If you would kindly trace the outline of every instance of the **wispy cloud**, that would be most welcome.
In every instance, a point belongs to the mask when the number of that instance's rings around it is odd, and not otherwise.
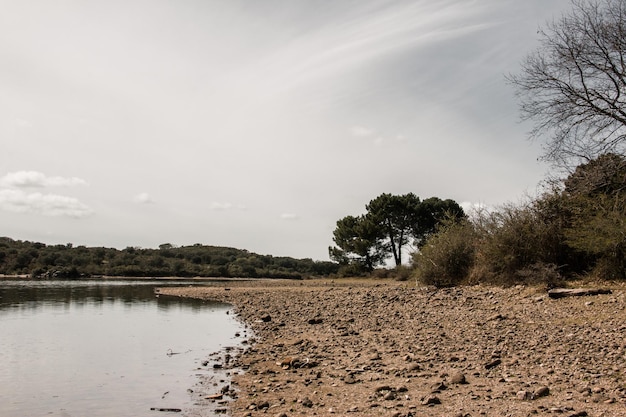
[[[0,209],[7,211],[19,213],[29,213],[40,214],[48,216],[65,216],[77,218],[82,218],[90,215],[94,212],[89,207],[75,198],[53,194],[45,194],[37,192],[33,193],[28,193],[21,190],[9,189],[0,190]]]
[[[253,64],[254,72],[247,71],[236,76],[240,83],[248,76],[250,82],[242,82],[245,91],[261,88],[271,95],[324,79],[332,79],[339,75],[356,72],[394,54],[405,53],[408,49],[423,48],[454,39],[465,37],[472,33],[489,29],[494,23],[477,22],[474,18],[484,11],[485,5],[477,5],[473,2],[443,1],[439,2],[412,1],[408,2],[366,2],[346,9],[342,5],[334,6],[334,13],[342,18],[332,19],[325,24],[301,33],[281,49],[268,56],[262,62]]]
[[[8,173],[1,178],[0,179],[0,185],[6,187],[29,188],[42,188],[52,186],[69,186],[88,185],[85,180],[75,177],[47,176],[41,172],[33,171],[19,171]]]
[[[371,141],[374,145],[378,147],[382,146],[386,144],[397,143],[402,143],[406,142],[406,138],[403,134],[398,134],[393,137],[388,137],[378,133],[376,130],[366,127],[358,125],[350,127],[349,132],[353,137],[366,139]]]
[[[242,204],[235,205],[229,202],[212,202],[209,207],[210,210],[246,210],[246,206]]]
[[[134,196],[133,199],[134,202],[140,204],[151,204],[155,203],[155,201],[151,195],[145,192],[143,192]]]
[[[350,128],[349,131],[352,136],[359,137],[368,137],[373,135],[374,133],[371,129],[361,126],[355,125]]]

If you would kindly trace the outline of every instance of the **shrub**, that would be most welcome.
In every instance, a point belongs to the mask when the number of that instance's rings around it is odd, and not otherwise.
[[[476,255],[476,267],[472,274],[472,281],[488,281],[503,284],[512,284],[528,280],[527,272],[532,271],[533,265],[558,265],[562,242],[562,227],[560,223],[551,219],[537,202],[517,206],[506,206],[495,212],[481,214],[477,222],[479,238]],[[519,271],[525,271],[520,276]]]
[[[415,274],[417,281],[427,285],[434,285],[438,287],[447,287],[457,285],[467,277],[475,261],[477,235],[473,224],[466,220],[458,222],[447,221],[442,224],[435,233],[429,237],[419,251],[413,255],[413,263],[415,267]]]

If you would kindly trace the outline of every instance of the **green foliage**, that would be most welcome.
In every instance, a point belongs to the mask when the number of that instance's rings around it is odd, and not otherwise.
[[[443,222],[434,234],[430,235],[420,250],[413,255],[414,274],[419,282],[428,285],[434,285],[438,287],[447,287],[457,285],[467,278],[475,262],[478,236],[474,225],[466,219],[458,220],[454,219]]]
[[[99,247],[89,248],[82,246],[74,247],[70,245],[51,245],[0,238],[0,274],[13,275],[26,274],[39,277],[60,278],[79,278],[83,276],[103,275],[137,277],[141,276],[162,277],[170,276],[185,277],[226,277],[301,278],[305,276],[326,276],[338,273],[339,265],[335,263],[285,257],[274,257],[270,255],[259,255],[242,250],[232,248],[200,245],[177,247],[167,244],[160,245],[159,249],[145,249],[134,247],[128,247],[123,250]]]
[[[615,154],[607,154],[580,166],[566,179],[563,198],[568,204],[570,217],[569,221],[570,225],[565,231],[566,244],[585,255],[591,262],[596,274],[602,278],[626,278],[626,158]]]
[[[402,255],[407,247],[420,245],[428,235],[434,231],[437,224],[447,215],[456,218],[464,218],[464,213],[461,207],[452,200],[444,200],[434,197],[422,201],[412,193],[402,195],[383,194],[372,200],[366,206],[367,213],[358,217],[348,216],[338,221],[333,240],[337,246],[329,248],[330,257],[341,264],[351,266],[350,271],[371,272],[376,266],[383,265],[385,260],[391,255],[397,268],[402,265]]]
[[[333,234],[333,239],[337,247],[329,247],[329,254],[330,258],[341,265],[351,265],[351,268],[343,268],[343,274],[348,272],[356,275],[360,275],[364,272],[370,272],[377,266],[383,263],[386,256],[386,252],[382,232],[372,220],[371,216],[364,215],[356,217],[352,216],[347,216],[337,222],[337,226]]]
[[[543,283],[549,286],[557,285],[563,278],[591,274],[598,278],[626,279],[626,157],[614,154],[606,154],[577,167],[573,173],[563,180],[561,188],[555,187],[535,200],[523,204],[503,206],[496,211],[483,211],[475,214],[469,222],[443,223],[413,257],[417,279],[423,283],[441,286],[454,285],[459,282],[488,282],[504,284],[529,283]]]
[[[395,265],[398,266],[402,264],[402,250],[404,246],[408,244],[420,228],[420,199],[413,193],[398,196],[385,193],[371,201],[366,207],[368,214],[376,228],[386,240],[386,247],[390,248],[394,259]]]

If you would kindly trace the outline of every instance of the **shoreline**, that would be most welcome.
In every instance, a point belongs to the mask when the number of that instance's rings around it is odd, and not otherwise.
[[[610,294],[552,300],[539,288],[519,286],[511,288],[479,286],[435,290],[416,286],[412,283],[382,280],[336,280],[216,282],[206,287],[161,288],[161,294],[207,299],[230,303],[238,317],[253,333],[246,348],[232,363],[232,383],[237,392],[236,398],[226,404],[232,417],[315,415],[452,416],[510,416],[549,415],[607,417],[624,415],[626,401],[626,283],[605,284],[614,291]]]

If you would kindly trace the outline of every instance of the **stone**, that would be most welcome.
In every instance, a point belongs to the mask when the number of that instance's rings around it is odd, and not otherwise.
[[[396,399],[396,393],[392,391],[390,391],[386,393],[383,398],[384,400],[388,400],[388,401]]]
[[[272,319],[270,315],[268,314],[266,314],[260,317],[261,321],[266,322],[271,322]]]
[[[307,397],[306,397],[302,400],[302,404],[304,407],[311,408],[313,407],[313,402]]]
[[[589,296],[607,294],[612,294],[612,291],[608,289],[597,288],[593,289],[587,289],[583,288],[575,289],[556,288],[548,291],[548,296],[553,299],[557,299],[567,297]]]
[[[543,397],[549,395],[550,391],[549,388],[544,386],[544,387],[539,388],[537,391],[536,390],[533,396],[533,399]]]
[[[485,364],[484,367],[489,370],[490,369],[494,368],[502,363],[501,359],[499,358],[497,358]]]
[[[353,375],[348,375],[348,376],[344,378],[344,383],[347,384],[355,384],[357,382]]]
[[[465,384],[467,383],[466,378],[464,374],[459,372],[454,372],[450,377],[450,383],[453,384]]]
[[[441,400],[436,396],[432,395],[427,397],[426,397],[422,400],[421,404],[424,405],[436,405],[441,404]]]
[[[442,382],[437,382],[431,386],[431,392],[434,393],[438,393],[442,391],[447,389],[447,386]]]
[[[530,400],[533,398],[533,394],[530,392],[525,390],[521,390],[517,392],[516,397],[520,400]]]

